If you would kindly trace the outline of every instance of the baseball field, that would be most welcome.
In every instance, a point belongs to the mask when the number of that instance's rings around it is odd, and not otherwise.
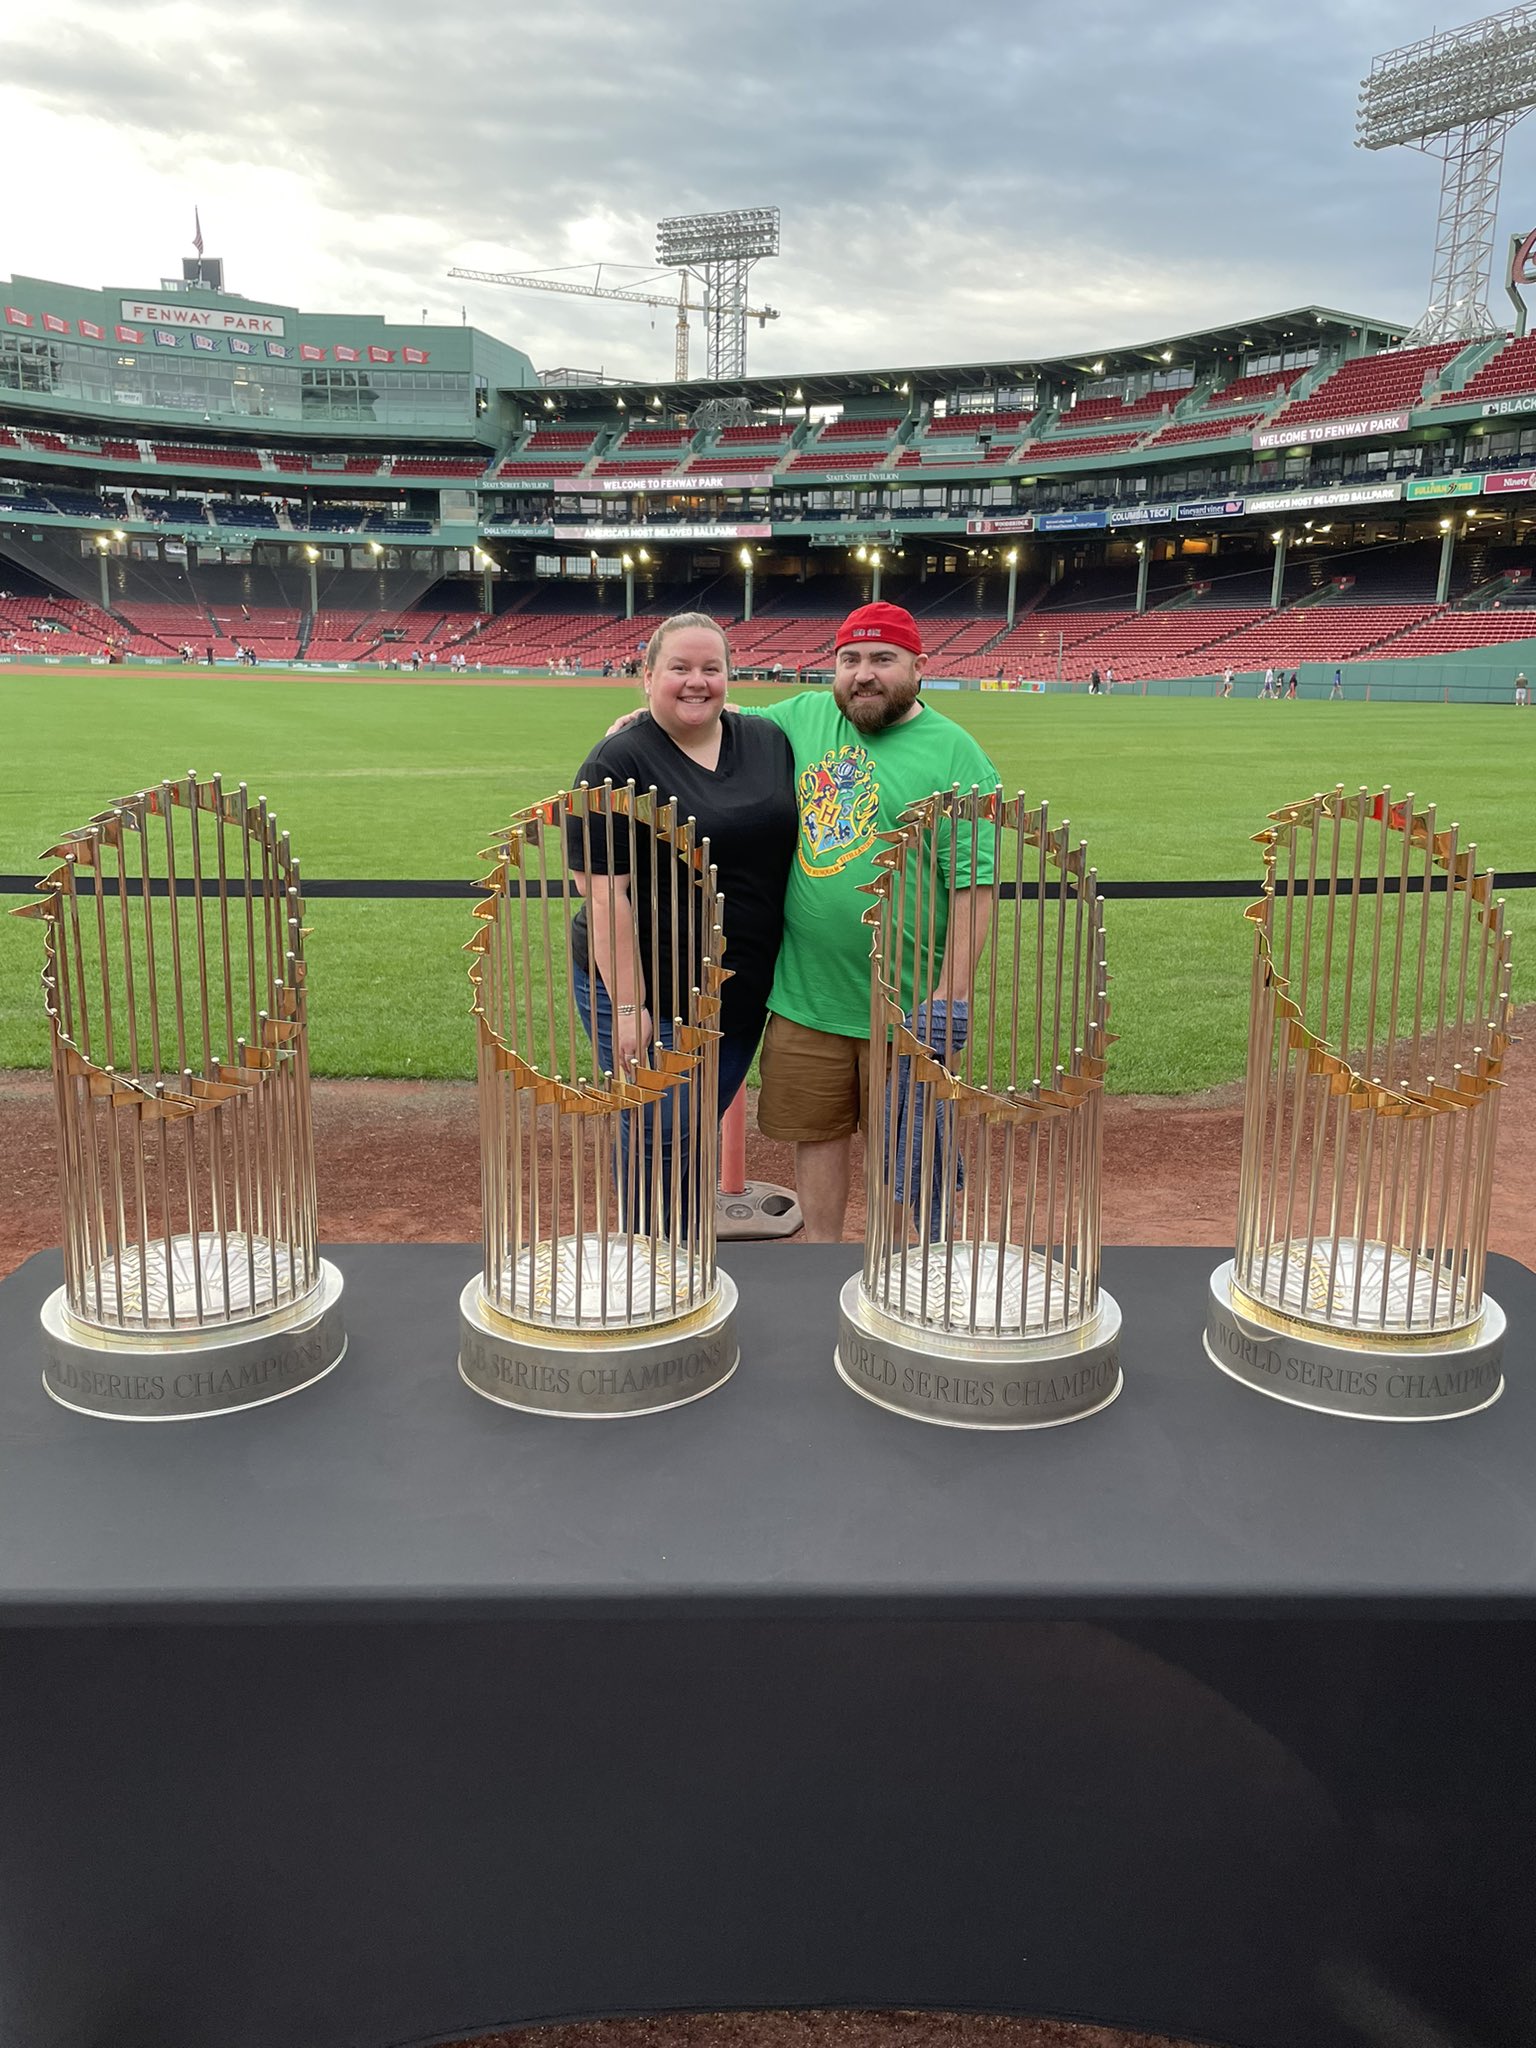
[[[176,670],[8,671],[0,678],[0,875],[31,875],[55,838],[121,794],[172,775],[218,773],[270,799],[311,880],[470,879],[492,831],[515,807],[567,784],[608,722],[637,701],[636,685],[387,682],[278,671]],[[936,694],[933,705],[971,730],[997,764],[1005,785],[1069,818],[1108,883],[1260,877],[1252,836],[1276,805],[1340,783],[1414,793],[1477,840],[1480,862],[1508,872],[1536,869],[1536,714],[1503,706],[995,695]],[[319,898],[309,908],[312,1059],[321,1075],[463,1077],[473,1070],[462,944],[470,929],[469,901]],[[1180,1094],[1235,1079],[1243,1068],[1250,944],[1238,900],[1111,902],[1106,910],[1115,1033],[1109,1086],[1118,1093]],[[46,1058],[36,925],[0,919],[0,1067],[40,1066]],[[1536,958],[1526,941],[1536,891],[1510,898],[1516,932],[1516,1001],[1536,999]],[[736,699],[747,706],[783,693],[743,686]]]

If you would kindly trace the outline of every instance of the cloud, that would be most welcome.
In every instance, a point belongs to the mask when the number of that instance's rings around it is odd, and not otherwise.
[[[632,376],[671,371],[671,314],[449,282],[449,267],[544,269],[606,260],[612,283],[645,279],[657,218],[675,212],[777,202],[784,212],[783,256],[758,268],[751,288],[785,316],[749,341],[749,363],[764,370],[891,365],[1104,346],[1309,302],[1411,318],[1427,293],[1437,167],[1407,151],[1368,156],[1353,147],[1355,85],[1375,53],[1432,26],[1432,0],[1297,0],[1287,9],[1212,10],[1194,0],[1107,0],[1067,16],[1053,0],[975,0],[962,18],[943,20],[913,0],[748,9],[734,0],[670,0],[647,11],[603,0],[493,11],[444,0],[425,17],[416,0],[141,1],[57,0],[9,30],[0,105],[13,160],[49,164],[49,208],[13,211],[0,252],[15,268],[79,282],[146,283],[169,268],[195,203],[237,289],[309,307],[471,317],[535,357]],[[1510,190],[1534,165],[1522,131],[1511,148]]]

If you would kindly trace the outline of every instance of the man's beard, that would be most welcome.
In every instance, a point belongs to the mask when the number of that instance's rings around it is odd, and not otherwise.
[[[891,686],[877,694],[859,694],[850,689],[846,697],[835,691],[840,711],[864,734],[876,734],[904,718],[919,696],[920,684],[915,681],[909,684]]]

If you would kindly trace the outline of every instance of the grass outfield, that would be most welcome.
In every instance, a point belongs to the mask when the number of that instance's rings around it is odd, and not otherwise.
[[[635,685],[513,687],[181,669],[0,673],[0,873],[34,872],[40,851],[115,795],[196,767],[267,795],[311,877],[471,877],[477,850],[513,808],[572,780],[587,747],[636,696]],[[1340,782],[1413,790],[1477,834],[1481,859],[1505,870],[1536,868],[1536,716],[1504,707],[1032,696],[945,692],[932,700],[986,746],[1007,784],[1069,816],[1105,879],[1258,877],[1251,836],[1277,804]],[[318,1073],[467,1077],[473,1062],[461,944],[471,928],[467,908],[455,904],[318,900],[311,910],[312,1051]],[[1237,902],[1109,905],[1114,1047],[1110,1086],[1120,1092],[1178,1093],[1237,1078],[1243,1065],[1250,946]],[[35,926],[4,919],[0,924],[0,1066],[35,1066],[45,1061]],[[1536,957],[1517,944],[1517,999],[1536,999]],[[784,692],[744,686],[740,702],[768,701]],[[1518,931],[1533,899],[1513,902]]]

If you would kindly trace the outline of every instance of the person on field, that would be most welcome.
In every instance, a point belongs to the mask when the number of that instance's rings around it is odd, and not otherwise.
[[[705,838],[724,900],[725,963],[730,975],[722,991],[717,1115],[727,1108],[746,1077],[763,1032],[783,925],[786,884],[797,838],[791,747],[784,733],[766,719],[724,718],[731,655],[724,629],[706,614],[685,612],[663,621],[646,645],[641,668],[649,716],[632,716],[605,736],[581,764],[577,784],[629,783],[674,800]],[[601,1069],[623,1078],[656,1044],[671,1046],[675,1018],[687,1014],[690,991],[697,985],[702,933],[691,960],[674,954],[670,878],[657,897],[656,854],[651,833],[637,827],[633,873],[628,832],[574,819],[568,825],[567,862],[585,899],[572,930],[572,992]],[[643,1189],[651,1186],[655,1150],[660,1149],[660,1187],[671,1194],[671,1099],[659,1113],[645,1112]],[[652,925],[652,901],[668,908]]]
[[[1333,673],[1332,684],[1330,690],[1330,701],[1340,701],[1343,697],[1343,685],[1341,668],[1336,667]]]
[[[1516,708],[1527,708],[1530,700],[1530,687],[1526,674],[1522,671],[1516,675],[1514,687],[1514,703]]]
[[[853,1133],[882,1112],[867,1101],[870,1011],[870,937],[860,885],[874,878],[880,834],[893,828],[909,805],[942,789],[998,788],[998,772],[974,738],[920,700],[925,657],[917,624],[904,608],[882,602],[861,607],[845,618],[835,637],[831,694],[811,690],[757,713],[786,732],[793,748],[799,831],[785,905],[784,935],[768,1005],[770,1015],[763,1045],[758,1125],[764,1136],[795,1144],[797,1188],[808,1242],[840,1241],[846,1217]],[[970,989],[993,914],[994,833],[986,833],[971,847],[940,845],[944,881],[954,881],[952,922],[948,889],[935,898],[933,986],[902,991],[914,1031],[948,1064],[958,1056],[968,1034]],[[914,933],[907,932],[902,955],[911,962]]]
[[[850,612],[835,636],[831,692],[810,690],[725,724],[772,723],[789,738],[798,824],[760,1066],[759,1131],[795,1146],[797,1188],[808,1242],[836,1242],[842,1239],[850,1184],[852,1137],[882,1110],[869,1104],[870,938],[860,884],[873,879],[880,834],[893,828],[909,805],[945,788],[996,790],[999,774],[980,746],[959,726],[919,701],[925,658],[917,623],[906,609],[881,601]],[[959,1055],[969,1031],[969,990],[992,923],[995,833],[987,832],[971,848],[940,845],[941,872],[955,883],[953,924],[947,886],[929,907],[935,916],[932,988],[903,991],[914,1031],[948,1064]],[[915,933],[908,930],[902,950],[909,977]],[[935,1159],[935,1176],[947,1179],[947,1165]]]

